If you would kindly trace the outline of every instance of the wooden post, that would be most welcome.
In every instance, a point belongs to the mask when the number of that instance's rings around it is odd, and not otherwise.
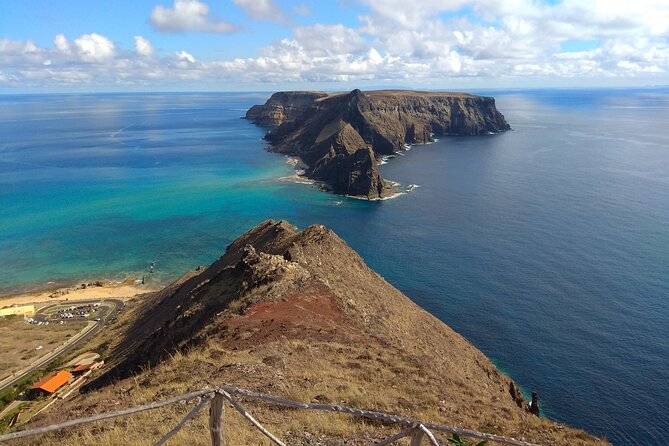
[[[411,439],[410,446],[419,446],[421,445],[424,434],[424,432],[420,429],[418,428],[417,427],[411,437]]]
[[[223,428],[224,424],[224,416],[225,406],[224,408],[225,399],[222,394],[217,393],[212,400],[210,407],[210,418],[209,423],[212,442],[212,446],[226,446]]]

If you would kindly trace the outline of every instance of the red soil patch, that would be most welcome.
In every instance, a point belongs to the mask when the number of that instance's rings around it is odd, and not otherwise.
[[[241,348],[260,343],[294,338],[328,340],[343,336],[349,327],[339,306],[337,297],[327,288],[322,285],[318,284],[310,286],[298,293],[288,293],[284,299],[277,301],[261,301],[247,308],[243,315],[235,316],[224,321],[220,324],[220,328],[224,335],[224,343],[229,347],[235,346]]]

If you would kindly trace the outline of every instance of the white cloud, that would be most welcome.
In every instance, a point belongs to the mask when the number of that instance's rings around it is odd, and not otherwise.
[[[363,18],[367,23],[369,32],[378,26],[390,28],[417,29],[424,24],[430,18],[442,12],[451,11],[456,11],[469,2],[465,0],[431,0],[423,1],[391,0],[363,0],[371,9],[372,14]]]
[[[82,60],[92,62],[101,62],[112,58],[115,54],[115,46],[113,42],[106,37],[95,33],[83,35],[73,41],[78,53]]]
[[[367,50],[369,44],[354,30],[343,25],[330,25],[317,24],[310,26],[298,26],[293,31],[295,39],[300,45],[304,49],[314,55],[341,54],[356,53]]]
[[[294,88],[303,88],[304,83],[375,83],[446,88],[459,81],[485,86],[501,79],[512,85],[528,79],[546,80],[577,79],[597,86],[597,79],[643,79],[645,83],[669,83],[669,3],[652,0],[638,0],[633,8],[621,0],[566,0],[552,4],[526,0],[424,0],[411,3],[405,0],[362,0],[367,6],[355,25],[331,24],[294,25],[292,34],[256,50],[258,55],[224,60],[205,60],[185,51],[157,53],[146,37],[135,36],[134,49],[117,49],[109,39],[97,34],[87,34],[70,42],[62,35],[56,36],[52,48],[41,48],[32,41],[0,40],[0,62],[3,85],[76,84],[158,85],[162,82],[182,82],[185,87],[243,81],[248,84],[296,84]],[[209,30],[221,23],[211,16],[207,4],[194,0],[177,0],[172,7],[156,6],[153,14],[164,31]],[[247,14],[261,19],[260,10],[271,10],[273,3],[253,3],[235,0],[244,4]]]
[[[383,58],[380,54],[375,48],[371,48],[368,53],[368,58],[372,64],[378,64],[382,63],[384,59]]]
[[[142,36],[134,36],[135,50],[138,55],[146,57],[150,57],[154,55],[155,51],[153,46],[150,41]]]
[[[55,36],[54,40],[54,44],[57,49],[61,52],[69,54],[71,51],[69,43],[66,37],[62,34],[59,34]]]
[[[631,73],[663,73],[665,70],[655,65],[642,65],[636,62],[632,62],[627,60],[622,60],[617,63],[617,67]]]
[[[209,7],[206,3],[195,0],[175,0],[173,6],[170,8],[160,5],[156,6],[152,11],[150,17],[150,22],[155,29],[162,32],[171,33],[176,33],[188,31],[199,32],[224,33],[230,33],[236,31],[236,27],[228,22],[211,16],[209,12]]]
[[[190,63],[195,63],[195,58],[190,54],[185,51],[180,51],[176,53],[179,60],[186,61]]]
[[[256,20],[266,20],[284,24],[288,22],[282,10],[271,0],[233,0],[234,3],[242,8],[249,17]]]

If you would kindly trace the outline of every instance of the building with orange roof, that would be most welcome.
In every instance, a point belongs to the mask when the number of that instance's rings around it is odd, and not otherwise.
[[[100,367],[103,363],[102,361],[100,362],[94,362],[86,364],[81,364],[74,368],[71,372],[74,375],[82,374],[87,372],[90,370],[94,370]]]
[[[53,393],[69,382],[73,375],[69,372],[65,370],[59,370],[45,377],[31,388],[31,393],[34,395],[47,394],[51,394]]]

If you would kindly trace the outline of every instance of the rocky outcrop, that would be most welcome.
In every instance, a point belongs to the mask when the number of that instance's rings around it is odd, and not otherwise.
[[[246,117],[259,124],[275,127],[264,137],[270,142],[270,151],[299,156],[308,167],[304,172],[307,177],[322,181],[335,193],[376,199],[385,197],[394,192],[390,184],[382,179],[378,170],[377,157],[403,151],[406,144],[419,144],[432,142],[435,135],[482,135],[501,132],[511,129],[503,115],[496,110],[494,98],[474,96],[462,93],[443,93],[389,90],[365,92],[356,89],[349,93],[329,94],[321,92],[276,92],[263,106],[256,105],[247,112]]]
[[[306,110],[311,108],[315,100],[327,96],[327,93],[321,92],[305,92],[296,91],[292,92],[280,92],[273,94],[269,100],[263,105],[255,105],[248,110],[245,117],[260,125],[269,126],[277,126],[285,122],[289,122],[294,120],[298,117]]]

